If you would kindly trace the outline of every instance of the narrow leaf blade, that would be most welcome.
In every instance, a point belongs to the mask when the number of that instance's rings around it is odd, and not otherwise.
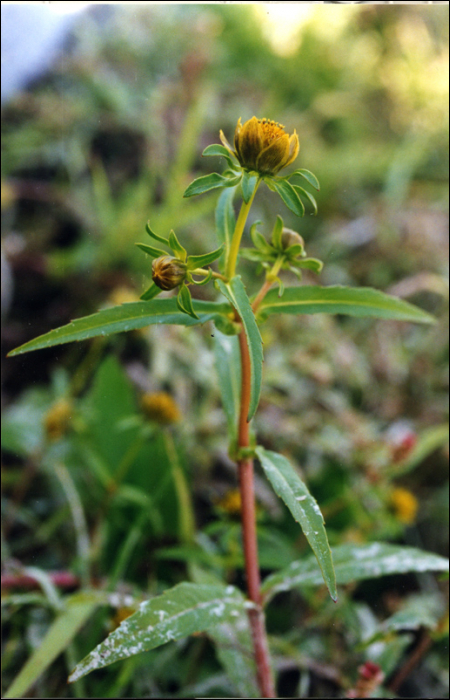
[[[261,388],[262,376],[262,364],[263,360],[262,341],[261,336],[251,306],[250,302],[240,277],[233,278],[227,286],[220,280],[216,281],[220,290],[229,300],[238,313],[242,321],[246,337],[250,355],[251,371],[251,393],[248,420],[249,422],[254,415],[258,406]]]
[[[287,180],[279,179],[273,179],[272,183],[276,191],[289,209],[298,216],[300,217],[304,216],[305,210],[304,206],[298,194],[292,185]]]
[[[245,171],[242,178],[241,185],[244,202],[247,203],[249,202],[253,194],[258,182],[258,176]]]
[[[66,609],[54,620],[44,638],[18,674],[4,695],[3,698],[19,698],[24,696],[32,685],[50,665],[67,647],[98,605],[98,598],[87,593],[76,593],[66,601]]]
[[[165,238],[155,233],[150,227],[150,225],[148,221],[146,225],[146,230],[149,235],[149,236],[162,243],[168,245],[168,240]]]
[[[259,309],[265,316],[275,313],[304,314],[324,313],[339,314],[346,314],[356,316],[419,322],[424,323],[434,323],[435,319],[429,314],[407,302],[374,289],[368,288],[356,288],[340,286],[323,287],[319,286],[300,286],[286,289],[282,299],[278,298],[276,290],[269,291]]]
[[[157,647],[170,641],[179,639],[194,633],[202,632],[220,623],[245,614],[244,607],[245,600],[240,592],[232,586],[225,587],[190,583],[182,583],[162,594],[142,603],[139,610],[122,622],[120,626],[78,664],[69,678],[69,682],[73,682],[93,671],[120,660]]]
[[[214,332],[214,343],[215,363],[223,405],[228,425],[228,432],[233,441],[237,438],[236,434],[239,415],[241,376],[241,369],[238,337],[234,336],[226,335],[217,330]]]
[[[105,336],[115,333],[133,330],[155,324],[174,324],[190,326],[212,320],[218,315],[227,314],[230,306],[213,302],[195,301],[194,308],[199,320],[188,317],[179,311],[175,298],[153,300],[128,303],[100,311],[92,315],[81,318],[30,341],[10,352],[8,356],[14,356],[27,352],[70,342],[84,340],[97,336]]]
[[[148,301],[152,299],[158,295],[162,290],[154,283],[152,283],[144,293],[140,296],[140,300],[144,301]]]
[[[140,243],[136,243],[135,245],[141,249],[144,252],[154,258],[159,258],[157,257],[168,255],[167,251],[150,246],[146,244]]]
[[[202,156],[217,156],[225,158],[230,167],[236,167],[238,161],[233,161],[233,160],[228,149],[221,145],[217,144],[211,144],[204,149]]]
[[[294,181],[294,184],[299,178],[303,178],[305,180],[313,187],[318,191],[320,190],[320,185],[318,180],[316,176],[310,171],[306,169],[298,169],[288,176],[288,179]]]
[[[184,193],[185,198],[198,195],[209,191],[216,188],[226,187],[230,186],[230,180],[217,173],[212,173],[196,179],[190,184]]]
[[[345,544],[333,548],[333,558],[337,584],[341,585],[367,579],[396,574],[427,571],[446,572],[449,568],[449,563],[447,559],[438,555],[414,548],[374,542],[362,545]],[[317,570],[315,558],[310,556],[299,561],[293,562],[290,566],[267,577],[262,585],[262,591],[266,602],[277,593],[297,587],[322,585],[322,578]]]
[[[198,320],[198,317],[194,310],[191,295],[189,290],[187,286],[183,283],[180,287],[176,299],[178,308],[184,313],[193,318]]]
[[[300,525],[317,559],[326,585],[333,600],[337,599],[336,581],[331,551],[329,545],[322,514],[317,503],[298,474],[287,459],[282,455],[257,446],[256,453],[267,476],[277,494],[286,504],[295,519]]]
[[[224,246],[222,244],[218,249],[202,255],[190,255],[187,261],[188,269],[193,270],[197,268],[202,267],[213,262],[221,256],[224,250]]]

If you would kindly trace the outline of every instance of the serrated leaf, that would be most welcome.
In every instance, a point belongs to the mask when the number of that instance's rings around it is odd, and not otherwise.
[[[92,315],[81,318],[30,341],[10,352],[8,356],[14,356],[27,352],[70,342],[84,340],[97,336],[105,336],[115,333],[133,330],[155,324],[174,324],[190,326],[212,320],[218,315],[224,314],[226,316],[230,309],[228,305],[215,302],[194,301],[194,307],[199,319],[191,318],[179,311],[175,297],[148,301],[133,302],[100,311]]]
[[[141,249],[144,252],[154,258],[158,258],[159,257],[168,255],[167,251],[162,250],[146,244],[140,243],[136,243],[135,245]]]
[[[176,299],[177,305],[180,310],[181,311],[194,319],[198,319],[198,317],[194,310],[191,295],[189,290],[187,286],[183,283],[180,287]]]
[[[358,545],[347,544],[333,547],[333,558],[337,584],[341,585],[371,578],[377,578],[382,576],[412,572],[435,571],[448,571],[449,565],[448,560],[441,556],[414,548],[375,542],[370,544]],[[317,586],[322,584],[322,578],[317,569],[314,557],[309,556],[266,578],[262,585],[262,591],[266,602],[279,592],[302,586]]]
[[[279,194],[283,201],[290,210],[298,216],[304,216],[305,210],[304,206],[297,192],[288,180],[278,179],[273,179],[272,182],[275,191]]]
[[[320,190],[320,185],[318,180],[316,176],[310,171],[306,169],[298,169],[286,177],[290,180],[294,180],[294,182],[303,179],[305,180],[313,187],[318,191]]]
[[[422,323],[434,323],[435,319],[429,314],[407,302],[374,289],[339,286],[322,287],[318,286],[301,286],[286,289],[283,298],[279,299],[275,290],[269,291],[259,307],[259,312],[265,316],[276,313],[303,314],[324,313],[353,315],[353,316],[410,321]]]
[[[282,455],[265,449],[260,446],[256,448],[256,452],[266,475],[278,496],[284,501],[294,518],[300,525],[316,557],[326,585],[333,600],[337,600],[336,580],[333,565],[333,560],[324,524],[323,516],[317,503],[298,474],[287,459]]]
[[[217,173],[213,173],[197,178],[188,186],[183,196],[185,198],[198,195],[209,191],[213,189],[224,187],[228,187],[236,183],[231,183],[229,178],[223,176]]]
[[[172,250],[177,258],[184,262],[185,262],[187,256],[187,252],[185,248],[180,244],[176,235],[172,229],[169,235],[169,245]]]
[[[149,235],[149,236],[162,243],[166,245],[168,245],[168,240],[165,238],[155,233],[150,227],[149,222],[147,222],[146,226],[146,230]]]
[[[304,195],[308,198],[312,205],[314,209],[314,213],[316,216],[318,212],[318,208],[317,203],[313,195],[306,190],[302,187],[294,184],[293,186],[296,191],[299,195]]]
[[[218,249],[202,255],[190,255],[187,260],[188,269],[191,270],[198,268],[211,263],[217,259],[221,256],[224,250],[224,245],[222,244]]]
[[[64,603],[65,609],[50,626],[45,636],[41,641],[39,645],[17,675],[3,697],[8,698],[22,698],[30,688],[50,665],[69,645],[77,633],[99,604],[97,596],[93,594],[79,592],[71,596]]]
[[[245,203],[248,203],[253,195],[259,179],[257,175],[253,175],[245,170],[242,177],[241,185],[243,198]]]
[[[258,406],[261,388],[262,376],[262,367],[263,357],[261,336],[252,310],[251,305],[240,276],[232,278],[229,284],[225,285],[221,280],[217,280],[217,284],[220,290],[229,300],[238,313],[242,321],[246,337],[249,350],[251,367],[251,387],[249,413],[247,419],[249,422],[254,415]]]
[[[237,337],[224,334],[217,330],[214,334],[214,343],[215,365],[219,381],[219,386],[223,405],[228,425],[228,433],[232,440],[236,440],[236,434],[239,416],[241,383],[241,366],[239,346],[239,342]]]
[[[152,282],[152,283],[144,293],[140,296],[140,300],[145,301],[149,301],[155,297],[162,291],[156,284]]]
[[[272,232],[272,238],[271,236],[272,245],[278,250],[282,250],[282,233],[284,224],[283,220],[281,216],[277,215],[277,219],[274,228]]]
[[[140,609],[121,623],[120,626],[78,664],[69,678],[69,682],[73,682],[93,671],[115,662],[154,648],[171,641],[204,631],[220,623],[245,614],[245,598],[234,586],[214,586],[189,583],[181,583],[168,591],[141,604]]]

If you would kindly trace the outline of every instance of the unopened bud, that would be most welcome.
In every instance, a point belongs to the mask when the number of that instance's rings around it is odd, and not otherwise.
[[[186,264],[177,258],[170,256],[161,256],[161,257],[154,259],[152,265],[152,278],[155,284],[161,289],[165,291],[172,290],[181,284],[186,277],[186,272],[187,268]]]
[[[287,228],[283,228],[281,240],[283,249],[286,249],[294,245],[299,245],[304,247],[304,241],[301,235],[296,232],[292,230]]]

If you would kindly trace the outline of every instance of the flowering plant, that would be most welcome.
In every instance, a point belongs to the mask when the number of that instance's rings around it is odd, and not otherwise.
[[[189,255],[172,230],[166,239],[146,225],[153,244],[136,244],[153,259],[151,269],[152,283],[137,302],[126,303],[77,320],[29,342],[9,354],[14,355],[55,345],[157,324],[198,325],[213,321],[218,332],[213,333],[219,359],[217,370],[229,432],[230,454],[237,464],[246,584],[246,592],[219,579],[213,571],[194,571],[192,582],[183,583],[143,602],[138,609],[77,665],[69,680],[74,681],[93,670],[188,635],[205,631],[217,642],[227,636],[227,665],[242,669],[242,657],[246,658],[244,693],[257,697],[276,697],[265,625],[265,608],[277,592],[305,585],[314,586],[325,584],[332,599],[337,600],[337,584],[389,573],[428,569],[443,570],[448,565],[444,559],[415,550],[378,543],[367,545],[334,547],[332,555],[321,510],[295,466],[284,455],[265,449],[251,431],[251,421],[256,412],[261,394],[263,350],[259,326],[272,314],[293,314],[334,313],[428,323],[434,318],[415,306],[372,289],[308,285],[285,287],[281,276],[286,269],[300,277],[304,268],[320,274],[322,261],[306,256],[302,235],[285,226],[281,216],[277,216],[269,242],[253,222],[250,233],[254,248],[242,248],[241,242],[252,203],[261,182],[277,193],[292,212],[301,217],[306,212],[301,197],[306,197],[317,212],[315,197],[298,183],[305,182],[319,191],[318,179],[309,170],[299,169],[283,177],[278,173],[297,158],[300,146],[295,130],[290,136],[279,123],[254,117],[243,124],[238,120],[232,147],[221,131],[221,144],[208,146],[202,155],[225,158],[226,171],[198,177],[187,187],[185,198],[221,188],[216,214],[218,247],[202,255]],[[300,526],[314,554],[291,564],[288,568],[271,574],[261,584],[257,548],[253,469],[256,458],[271,485]],[[239,255],[257,264],[266,277],[257,293],[250,298],[237,271]],[[151,415],[163,413],[166,424],[180,418],[160,395],[144,402],[144,409]],[[192,300],[189,286],[213,281],[220,298],[210,301]],[[239,214],[235,216],[233,199],[238,192],[243,196]],[[176,290],[176,297],[156,298],[161,292]],[[217,260],[218,272],[209,266]],[[171,251],[154,246],[155,241]]]

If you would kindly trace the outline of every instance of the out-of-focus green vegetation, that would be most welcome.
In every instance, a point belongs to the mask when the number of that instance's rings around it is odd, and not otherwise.
[[[199,156],[206,145],[217,142],[220,128],[231,139],[238,118],[267,117],[298,131],[302,148],[296,166],[311,168],[321,181],[318,216],[294,217],[267,188],[257,194],[254,217],[265,221],[268,235],[278,214],[305,238],[308,253],[325,261],[320,283],[374,286],[412,301],[438,317],[435,327],[324,316],[273,318],[264,325],[265,387],[256,425],[261,444],[290,455],[299,465],[326,518],[331,544],[380,540],[409,544],[446,555],[448,515],[447,439],[448,339],[448,7],[428,5],[313,6],[293,37],[275,47],[260,5],[94,6],[81,16],[70,49],[54,69],[3,109],[2,205],[3,250],[13,276],[13,296],[4,318],[2,352],[103,305],[137,298],[149,283],[149,262],[133,244],[145,240],[145,222],[165,236],[171,227],[193,255],[214,248],[214,193],[186,201],[181,196],[192,177],[223,168],[223,162]],[[152,328],[146,331],[43,351],[3,363],[4,570],[19,577],[26,567],[74,573],[81,582],[139,598],[159,592],[206,566],[239,585],[243,581],[233,467],[227,456],[225,417],[220,407],[209,329]],[[402,697],[446,697],[445,585],[428,576],[380,579],[343,590],[337,606],[328,603],[322,590],[278,596],[269,611],[269,628],[281,697],[339,697],[355,684],[358,665],[367,659],[379,662],[388,679],[379,696],[394,697],[387,686],[426,634],[434,641],[398,691]],[[207,637],[191,638],[94,674],[73,689],[65,685],[69,670],[127,613],[120,602],[95,612],[69,647],[37,681],[32,692],[43,697],[222,696],[235,694]],[[9,588],[5,598],[4,684],[6,688],[42,640],[57,609],[51,579],[39,592]],[[306,543],[262,478],[257,483],[261,567],[265,575],[306,553]],[[394,631],[381,623],[409,605],[425,606],[433,598],[430,622],[419,629]],[[141,396],[171,394],[181,415],[180,421],[147,412]],[[250,292],[259,288],[254,266],[243,260],[242,273]]]

